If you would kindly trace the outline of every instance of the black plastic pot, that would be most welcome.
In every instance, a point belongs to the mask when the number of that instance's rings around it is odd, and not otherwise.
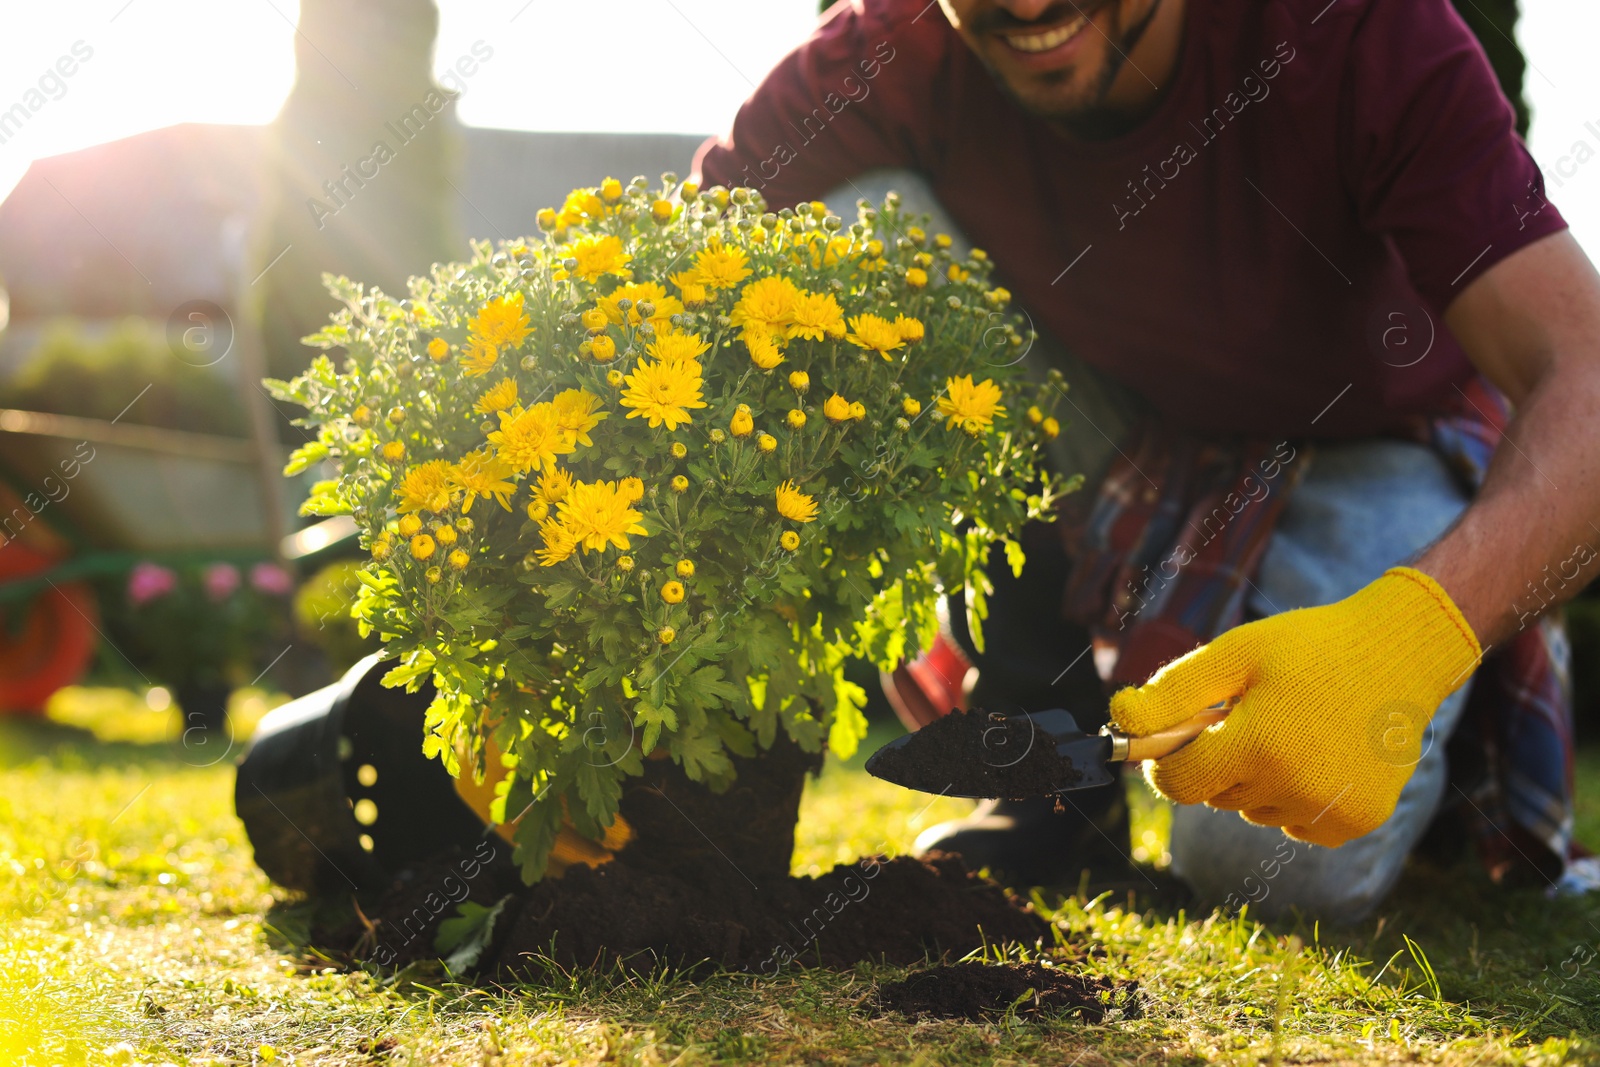
[[[425,712],[433,696],[431,683],[414,695],[379,684],[388,667],[376,654],[357,663],[340,681],[274,710],[261,720],[252,743],[238,765],[234,803],[262,870],[277,884],[315,894],[344,893],[382,888],[404,867],[456,846],[470,846],[490,830],[455,793],[453,780],[439,762],[421,755]]]

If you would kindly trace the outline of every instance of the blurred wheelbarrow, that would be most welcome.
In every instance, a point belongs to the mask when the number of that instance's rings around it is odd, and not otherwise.
[[[281,448],[264,463],[253,441],[102,420],[0,408],[0,710],[37,710],[54,690],[79,678],[92,657],[97,628],[93,591],[84,579],[127,572],[142,559],[173,565],[201,561],[249,562],[315,551],[355,532],[348,518],[332,519],[284,537],[297,523],[291,502],[305,494],[281,491],[277,474],[286,457]]]

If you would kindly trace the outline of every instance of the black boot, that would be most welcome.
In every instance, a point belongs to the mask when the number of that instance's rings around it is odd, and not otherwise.
[[[1144,883],[1128,857],[1129,817],[1121,777],[1111,785],[1090,790],[1076,790],[1057,797],[985,801],[969,816],[934,826],[920,834],[914,846],[917,852],[937,851],[959,853],[970,869],[987,869],[999,881],[1016,889],[1039,886],[1068,891],[1079,889],[1086,875],[1091,897],[1108,889],[1144,888]]]
[[[984,628],[986,653],[977,653],[966,625],[965,607],[959,597],[951,597],[951,633],[980,671],[968,706],[1008,714],[1065,707],[1087,733],[1109,722],[1108,697],[1094,666],[1087,630],[1062,620],[1061,598],[1069,567],[1050,527],[1030,527],[1023,533],[1027,559],[1021,578],[1014,577],[997,549],[988,568],[994,587]],[[1130,827],[1126,796],[1120,773],[1111,785],[1021,801],[986,801],[969,816],[932,827],[916,839],[917,853],[933,850],[961,853],[970,868],[988,868],[996,878],[1016,888],[1038,886],[1076,890],[1086,869],[1093,892],[1146,884],[1130,860]]]

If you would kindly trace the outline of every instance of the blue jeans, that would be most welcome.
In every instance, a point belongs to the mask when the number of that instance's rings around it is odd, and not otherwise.
[[[1267,549],[1247,608],[1256,616],[1336,602],[1379,577],[1390,566],[1411,560],[1448,528],[1469,500],[1441,459],[1426,446],[1398,441],[1376,440],[1316,447],[1303,480],[1290,497]],[[1446,789],[1445,743],[1459,721],[1471,682],[1443,701],[1424,734],[1423,753],[1390,818],[1373,831],[1334,850],[1289,840],[1281,830],[1251,825],[1234,813],[1194,805],[1174,809],[1171,839],[1172,869],[1206,904],[1250,904],[1250,914],[1271,919],[1297,909],[1333,924],[1356,922],[1371,913],[1397,881],[1406,858],[1438,810]]]
[[[1467,495],[1440,458],[1426,446],[1394,440],[1317,445],[1302,481],[1287,503],[1266,551],[1247,610],[1256,617],[1338,601],[1378,578],[1388,567],[1412,560],[1447,529],[1468,504]],[[1438,810],[1446,788],[1445,744],[1460,718],[1471,682],[1443,701],[1425,732],[1422,756],[1391,817],[1373,832],[1333,850],[1290,840],[1280,830],[1247,824],[1237,813],[1195,805],[1175,808],[1171,836],[1172,870],[1208,905],[1249,905],[1253,916],[1271,918],[1298,910],[1330,923],[1354,923],[1370,913],[1397,881],[1405,861]],[[1106,470],[1118,442],[1137,416],[1140,402],[1125,389],[1046,341],[1024,363],[1034,375],[1059,366],[1071,388],[1053,458],[1061,471],[1084,474],[1092,487]],[[826,199],[839,212],[862,196],[879,201],[890,188],[900,193],[906,210],[931,214],[933,229],[953,234],[958,248],[968,245],[919,175],[904,171],[879,171],[861,175]]]

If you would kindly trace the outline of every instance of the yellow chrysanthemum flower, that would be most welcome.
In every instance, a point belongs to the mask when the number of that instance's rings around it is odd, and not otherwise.
[[[887,360],[892,358],[889,353],[904,346],[905,341],[895,323],[876,315],[865,314],[849,318],[850,333],[846,337],[854,345],[878,353]]]
[[[792,409],[787,413],[785,421],[787,425],[792,429],[798,430],[804,427],[807,421],[807,417],[804,411],[799,409]]]
[[[841,236],[832,236],[815,231],[797,237],[790,259],[798,265],[808,265],[813,269],[830,267],[844,261],[850,251],[850,238]]]
[[[660,224],[670,223],[674,213],[674,207],[671,202],[663,199],[657,199],[651,203],[651,213],[653,220]]]
[[[454,570],[459,572],[466,569],[470,562],[470,557],[468,553],[461,549],[456,549],[451,552],[447,558],[448,565]]]
[[[1030,424],[1037,426],[1041,425],[1045,417],[1041,409],[1036,405],[1029,407],[1026,412],[1026,417]]]
[[[573,485],[573,478],[568,470],[558,465],[553,465],[548,467],[541,473],[537,483],[537,493],[545,501],[552,504],[558,503],[567,497]]]
[[[623,186],[620,181],[612,177],[606,177],[599,187],[599,193],[602,200],[607,204],[611,204],[620,200],[623,195]]]
[[[678,474],[671,479],[669,485],[672,491],[679,494],[685,493],[689,487],[689,483],[687,477]]]
[[[541,230],[548,231],[555,229],[558,224],[558,216],[554,209],[547,207],[539,210],[536,215],[536,223]]]
[[[777,446],[777,440],[772,435],[765,433],[761,433],[757,438],[757,445],[760,451],[767,453],[773,452]]]
[[[511,510],[509,498],[516,490],[515,484],[508,480],[513,473],[510,467],[488,451],[479,449],[469,453],[452,467],[450,480],[453,488],[461,490],[465,495],[462,510],[465,515],[479,497],[492,498],[506,510]]]
[[[433,535],[439,544],[448,546],[455,544],[458,539],[458,534],[455,528],[449,524],[445,524],[440,526],[435,530]]]
[[[683,304],[690,306],[697,306],[705,303],[709,296],[707,288],[694,271],[690,270],[670,275],[669,279],[679,290]]]
[[[753,420],[751,414],[747,411],[736,411],[730,420],[729,431],[734,437],[747,437],[753,432]]]
[[[660,596],[665,603],[673,605],[681,603],[685,597],[685,589],[682,583],[676,580],[671,580],[661,585]]]
[[[970,276],[970,272],[965,269],[958,264],[951,263],[946,274],[952,283],[958,283],[966,281]]]
[[[582,326],[589,331],[598,331],[604,329],[609,320],[605,311],[598,307],[585,309],[579,316]]]
[[[919,289],[925,287],[928,283],[928,276],[926,272],[919,267],[912,267],[907,270],[905,275],[907,284],[914,288]]]
[[[988,379],[974,385],[971,375],[947,379],[946,395],[939,398],[937,405],[940,414],[947,417],[946,429],[959,425],[968,433],[975,434],[989,429],[995,416],[1005,414],[1005,409],[1000,403],[1002,394],[999,385]]]
[[[676,637],[676,632],[674,628],[670,626],[664,626],[658,630],[656,635],[659,643],[664,646],[672,644]]]
[[[443,338],[435,337],[428,342],[427,349],[427,355],[436,362],[443,362],[449,356],[449,345]]]
[[[920,319],[903,315],[897,315],[893,325],[903,340],[908,343],[915,343],[921,341],[925,335],[925,326]]]
[[[557,218],[557,225],[563,228],[603,219],[607,213],[605,205],[593,189],[577,188],[569,193]]]
[[[769,333],[748,330],[742,335],[742,339],[755,366],[763,370],[771,370],[786,360],[777,342]]]
[[[902,411],[906,416],[915,417],[921,413],[922,407],[921,402],[912,397],[907,397],[902,400],[901,407]]]
[[[782,517],[800,523],[809,523],[816,518],[818,507],[812,497],[799,491],[791,481],[785,481],[778,486],[776,492],[776,509]]]
[[[568,245],[567,256],[576,261],[576,267],[572,268],[572,273],[588,282],[594,282],[606,274],[627,278],[628,274],[626,267],[633,257],[624,250],[622,240],[614,235],[590,235]]]
[[[616,357],[615,343],[609,335],[601,333],[588,339],[589,356],[598,362],[609,362]]]
[[[787,331],[787,336],[818,340],[828,337],[836,339],[843,338],[846,333],[845,321],[842,309],[832,294],[804,292],[796,302],[792,315],[793,320]]]
[[[1041,428],[1046,438],[1052,440],[1058,436],[1060,431],[1060,425],[1057,419],[1053,417],[1046,417],[1043,422]]]
[[[642,480],[637,477],[632,476],[621,479],[618,485],[618,490],[623,500],[630,503],[641,499],[644,494],[644,486]]]
[[[608,545],[624,550],[630,549],[629,535],[648,535],[647,529],[639,523],[643,514],[631,508],[615,482],[590,482],[574,482],[571,492],[558,506],[560,523],[586,552],[604,550]]]
[[[431,557],[436,550],[436,545],[431,535],[420,533],[411,538],[409,545],[409,550],[412,557],[418,560],[425,560]]]
[[[557,520],[546,519],[538,524],[543,546],[536,552],[541,566],[552,566],[569,558],[577,546],[577,537]]]
[[[800,393],[804,393],[808,390],[810,382],[809,375],[804,371],[792,371],[788,377],[788,382],[791,388]]]
[[[643,321],[637,306],[642,302],[653,305],[654,311],[648,320],[657,331],[665,332],[671,328],[670,318],[685,311],[682,302],[668,293],[659,283],[649,281],[620,285],[608,295],[597,300],[597,305],[611,324],[637,326]],[[630,300],[632,304],[625,318],[618,304],[624,299]]]
[[[402,514],[422,511],[431,512],[442,512],[449,508],[452,498],[451,465],[448,461],[436,459],[410,467],[400,482],[396,491],[399,498],[398,509]]]
[[[692,560],[686,559],[679,559],[675,565],[675,572],[680,579],[689,579],[693,577],[696,572],[696,566]]]
[[[389,462],[400,462],[406,456],[406,447],[402,441],[391,441],[385,443],[380,450],[382,457]]]
[[[823,405],[823,414],[831,422],[837,423],[849,420],[852,416],[850,402],[835,392]]]
[[[792,322],[796,307],[801,297],[801,292],[791,280],[781,275],[760,278],[745,285],[729,315],[730,324],[742,331],[773,335],[783,335]]]
[[[563,433],[570,435],[578,445],[588,447],[594,444],[588,433],[601,421],[608,417],[609,413],[601,409],[601,398],[581,389],[568,389],[557,394],[551,402],[556,410],[558,425]]]
[[[753,272],[748,265],[749,259],[740,249],[723,245],[720,240],[713,238],[706,247],[696,254],[693,269],[697,281],[712,289],[731,289],[737,286]]]
[[[800,537],[795,531],[787,530],[780,535],[780,545],[786,550],[792,552],[797,550],[800,545]]]
[[[501,428],[487,435],[489,442],[495,446],[497,458],[515,471],[523,473],[536,472],[555,463],[558,455],[571,453],[576,447],[574,439],[562,430],[559,414],[552,403],[545,402],[528,409],[499,412]]]
[[[634,372],[626,376],[627,387],[620,400],[621,405],[630,408],[627,418],[643,417],[652,429],[664,424],[669,431],[692,421],[688,410],[707,406],[702,399],[702,373],[700,364],[693,359],[667,362],[640,360]]]
[[[496,346],[471,337],[464,348],[461,363],[463,374],[469,377],[476,377],[484,375],[494,369],[499,357],[499,351]]]
[[[474,410],[483,415],[493,414],[516,405],[519,399],[517,382],[510,378],[505,378],[483,393],[474,404]]]
[[[646,346],[646,353],[661,362],[670,362],[688,360],[696,360],[711,347],[709,343],[703,341],[698,333],[672,332],[658,335],[655,341]]]
[[[480,310],[470,323],[469,336],[482,344],[493,346],[498,350],[513,349],[521,345],[531,331],[529,314],[524,310],[523,294],[519,291],[508,296],[491,299]]]
[[[398,530],[402,537],[409,538],[421,530],[423,521],[415,514],[406,514],[401,517],[398,523]]]

